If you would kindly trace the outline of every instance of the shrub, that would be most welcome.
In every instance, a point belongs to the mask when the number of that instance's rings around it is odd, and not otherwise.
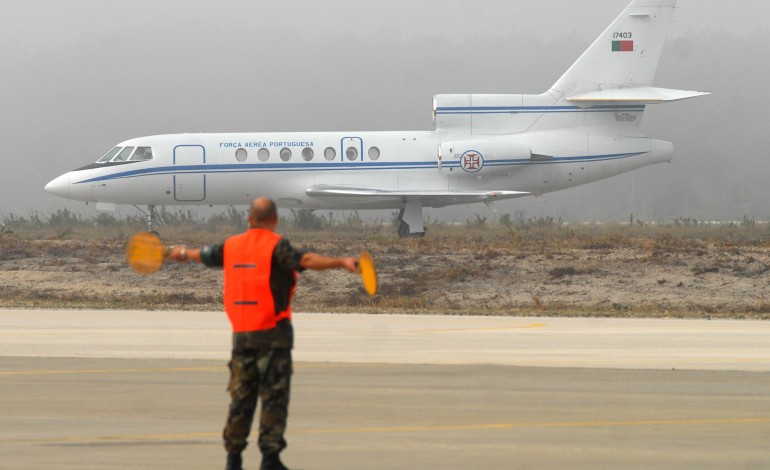
[[[293,218],[291,225],[296,229],[302,231],[316,231],[321,229],[324,225],[324,220],[313,211],[309,209],[292,209],[291,211]]]

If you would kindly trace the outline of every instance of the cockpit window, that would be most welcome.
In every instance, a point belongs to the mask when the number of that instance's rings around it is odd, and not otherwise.
[[[97,163],[104,163],[109,161],[123,148],[119,146],[113,148],[97,161]]]
[[[127,161],[129,157],[133,151],[135,147],[126,147],[111,161]]]
[[[135,153],[131,156],[130,161],[141,161],[152,160],[153,156],[151,147],[138,147]]]

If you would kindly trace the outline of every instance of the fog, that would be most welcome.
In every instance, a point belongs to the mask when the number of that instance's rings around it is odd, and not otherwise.
[[[0,110],[3,170],[0,174],[0,215],[48,214],[62,207],[95,216],[95,208],[47,194],[42,187],[57,175],[92,162],[118,142],[137,136],[184,132],[380,130],[431,130],[432,95],[442,93],[539,93],[547,90],[624,7],[628,0],[471,1],[219,1],[42,1],[4,2],[0,10]],[[711,96],[647,108],[642,128],[647,136],[674,142],[675,161],[566,191],[546,194],[544,203],[528,199],[499,203],[499,212],[523,210],[530,216],[583,220],[625,220],[632,214],[643,220],[666,220],[681,217],[721,220],[748,217],[770,220],[770,150],[769,29],[770,3],[757,0],[680,0],[655,81],[656,86],[713,92]],[[463,220],[473,212],[487,213],[484,204],[429,211],[429,217]]]

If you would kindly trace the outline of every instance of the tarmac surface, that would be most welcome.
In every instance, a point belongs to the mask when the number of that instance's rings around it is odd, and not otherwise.
[[[284,463],[298,469],[390,469],[609,468],[770,468],[770,321],[724,321],[369,315],[295,314],[295,369]],[[223,468],[225,458],[220,436],[228,401],[225,390],[230,333],[224,314],[211,312],[70,311],[0,310],[0,469]],[[245,453],[245,468],[258,469],[259,454],[254,444]]]

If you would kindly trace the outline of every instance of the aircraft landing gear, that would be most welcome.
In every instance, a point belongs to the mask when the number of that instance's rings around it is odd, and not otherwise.
[[[399,238],[404,238],[408,236],[409,234],[409,227],[407,223],[400,219],[401,215],[399,215],[399,224],[397,230],[397,234]]]
[[[165,223],[162,217],[158,211],[155,205],[147,205],[147,211],[145,211],[138,206],[134,205],[137,209],[145,215],[148,228],[148,231],[157,235],[160,235],[155,229],[157,225],[165,226]]]
[[[406,204],[399,212],[397,220],[399,223],[397,230],[398,238],[415,237],[424,237],[425,235],[426,229],[423,224],[422,213],[422,208],[421,201],[417,200],[406,201]]]

